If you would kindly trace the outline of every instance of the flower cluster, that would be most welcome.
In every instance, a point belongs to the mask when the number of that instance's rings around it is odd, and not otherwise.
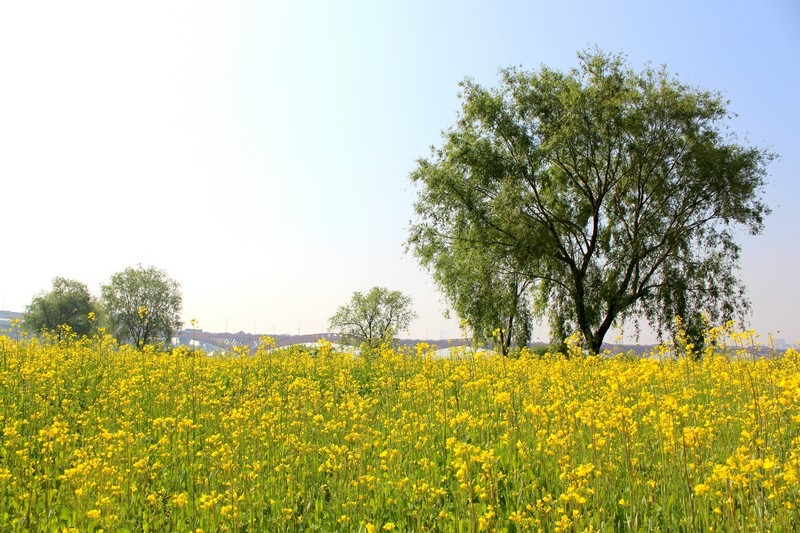
[[[584,356],[577,340],[571,341],[570,356],[521,354],[516,358],[457,350],[445,359],[426,346],[404,352],[387,348],[368,356],[354,356],[325,341],[315,350],[299,348],[276,349],[267,341],[255,354],[241,351],[214,357],[184,348],[167,351],[118,347],[110,337],[72,338],[41,340],[0,337],[0,530],[164,530],[175,531],[304,530],[401,531],[522,530],[796,530],[800,522],[800,354],[791,350],[777,358],[723,356],[720,343],[702,357],[639,358],[625,355]]]

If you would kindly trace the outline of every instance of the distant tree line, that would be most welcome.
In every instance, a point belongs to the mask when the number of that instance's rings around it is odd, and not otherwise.
[[[27,307],[23,316],[23,326],[29,331],[37,334],[44,332],[61,339],[68,331],[80,336],[92,334],[98,327],[103,327],[120,341],[140,347],[155,342],[168,343],[181,329],[182,294],[179,284],[168,276],[166,272],[151,266],[146,268],[140,265],[114,274],[107,284],[102,285],[100,298],[95,298],[84,283],[61,277],[54,278],[51,290],[38,293]]]

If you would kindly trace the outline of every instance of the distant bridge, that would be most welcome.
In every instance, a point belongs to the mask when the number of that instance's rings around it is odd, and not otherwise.
[[[179,339],[182,344],[188,344],[192,341],[197,341],[208,347],[212,346],[220,350],[230,350],[236,347],[246,347],[254,351],[258,348],[262,338],[269,337],[273,339],[276,347],[285,347],[300,344],[316,344],[319,340],[324,339],[337,343],[342,339],[338,333],[323,333],[296,335],[279,334],[275,335],[261,335],[242,332],[234,333],[215,333],[192,329],[187,329],[180,334]],[[462,339],[436,340],[406,339],[398,339],[397,342],[402,346],[414,346],[423,342],[439,348],[463,345],[467,343]]]

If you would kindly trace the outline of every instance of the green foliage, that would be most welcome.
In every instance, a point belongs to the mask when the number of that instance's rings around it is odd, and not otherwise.
[[[506,356],[512,346],[526,346],[530,340],[532,326],[529,297],[530,280],[516,270],[514,265],[496,247],[480,245],[480,235],[471,236],[471,227],[462,227],[463,239],[448,239],[439,233],[428,233],[425,251],[418,247],[416,251],[430,254],[429,261],[434,278],[448,299],[458,316],[465,320],[470,329],[474,341],[478,344],[493,343]]]
[[[61,338],[63,329],[58,326],[67,325],[76,335],[89,335],[93,328],[93,317],[97,315],[98,307],[85,284],[77,281],[60,277],[55,277],[52,283],[52,289],[48,292],[42,292],[34,297],[24,313],[23,322],[26,329],[36,333],[45,331]]]
[[[739,249],[733,233],[737,225],[759,234],[769,210],[762,200],[767,165],[775,156],[766,150],[742,145],[725,132],[726,103],[720,94],[683,85],[663,69],[634,72],[621,56],[590,51],[579,54],[579,68],[564,73],[544,67],[530,73],[513,68],[502,70],[498,89],[486,89],[468,78],[461,83],[461,116],[428,159],[420,159],[411,177],[418,189],[417,220],[410,229],[409,247],[434,277],[459,313],[477,331],[487,330],[492,320],[501,329],[520,286],[530,291],[517,302],[516,313],[548,319],[555,343],[578,330],[596,353],[614,322],[644,318],[659,331],[671,331],[674,317],[706,313],[714,323],[742,314],[750,307],[737,276]],[[505,309],[503,313],[487,311],[499,301]]]
[[[140,265],[134,269],[130,267],[113,275],[108,285],[102,286],[102,300],[110,321],[111,329],[120,341],[128,341],[138,347],[158,341],[169,342],[172,336],[179,331],[182,325],[180,317],[182,306],[182,296],[179,284],[173,280],[162,270],[152,267],[145,268]]]
[[[374,287],[365,294],[354,292],[349,303],[338,308],[337,312],[329,319],[329,326],[331,330],[338,333],[348,342],[363,343],[374,349],[384,342],[391,342],[395,334],[406,330],[416,315],[411,307],[412,303],[411,298],[399,291],[391,291],[382,287]]]

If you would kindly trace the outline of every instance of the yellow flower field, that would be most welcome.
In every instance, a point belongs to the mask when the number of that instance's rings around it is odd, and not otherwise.
[[[59,341],[0,338],[0,531],[438,531],[797,530],[800,524],[800,354],[792,350],[779,357],[755,358],[708,352],[704,359],[615,356],[601,357],[520,354],[517,358],[462,352],[439,359],[424,344],[409,352],[388,349],[358,357],[339,352],[324,341],[315,350],[262,348],[252,354],[240,352],[214,357],[180,348],[167,352],[119,348],[109,336]]]

